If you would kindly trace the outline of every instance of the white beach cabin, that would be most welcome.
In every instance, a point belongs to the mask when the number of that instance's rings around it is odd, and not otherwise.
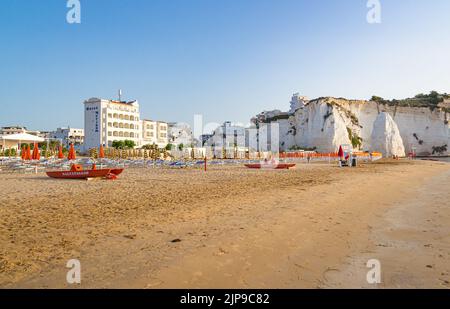
[[[41,143],[45,141],[45,139],[37,136],[25,133],[18,133],[20,134],[16,134],[6,135],[0,136],[0,148],[5,149],[10,149],[12,148],[18,150],[21,148],[21,144],[26,143],[26,144],[31,143]]]

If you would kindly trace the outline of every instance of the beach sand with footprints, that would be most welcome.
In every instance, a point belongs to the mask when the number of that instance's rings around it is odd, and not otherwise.
[[[410,287],[450,288],[450,189],[450,166],[447,162],[406,161],[384,161],[355,168],[341,168],[326,164],[302,164],[292,170],[250,170],[240,166],[213,166],[206,172],[200,169],[127,169],[117,181],[80,181],[51,179],[42,174],[30,175],[0,174],[0,287],[36,288],[41,287],[59,288],[74,287],[66,283],[67,261],[75,258],[81,262],[82,288],[263,288],[376,287],[385,288]],[[366,280],[368,259],[377,259],[381,262],[382,284],[370,285]]]

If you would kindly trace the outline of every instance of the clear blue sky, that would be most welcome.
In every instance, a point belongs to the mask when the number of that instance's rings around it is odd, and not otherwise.
[[[191,122],[195,113],[202,113],[207,121],[221,122],[226,120],[248,122],[250,117],[263,110],[276,108],[288,110],[291,93],[299,92],[312,98],[327,95],[352,98],[369,98],[374,94],[389,98],[399,98],[433,90],[450,93],[450,0],[382,0],[382,24],[375,25],[366,23],[366,0],[143,0],[82,0],[82,24],[76,25],[66,24],[66,0],[1,0],[0,5],[0,125],[23,124],[32,129],[49,130],[61,126],[83,127],[83,100],[92,97],[117,98],[117,88],[123,88],[125,99],[139,99],[143,117],[160,120]]]

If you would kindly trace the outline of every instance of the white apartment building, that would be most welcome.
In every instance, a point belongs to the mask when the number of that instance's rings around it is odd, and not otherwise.
[[[66,128],[57,128],[57,130],[56,131],[51,133],[51,138],[61,140],[64,146],[68,147],[70,144],[74,144],[74,146],[81,146],[84,142],[84,131],[83,129],[73,128],[68,127]]]
[[[28,131],[26,127],[18,126],[10,126],[6,127],[2,127],[0,130],[0,135],[11,135],[15,134],[28,133]]]
[[[183,146],[189,147],[195,142],[190,125],[189,125],[185,123],[170,123],[168,124],[169,130],[168,128],[169,138],[169,143],[177,146],[183,144]]]
[[[45,134],[44,133],[46,132],[34,131],[29,130],[25,127],[21,126],[9,126],[5,127],[2,127],[0,130],[0,136],[3,135],[7,135],[20,134],[24,133],[37,136],[40,137],[46,138]]]
[[[209,146],[223,148],[221,147],[230,148],[234,148],[235,146],[244,147],[247,145],[247,131],[245,127],[232,124],[231,122],[227,121],[221,126],[220,126],[213,132],[211,137],[206,141],[206,145]]]
[[[144,119],[142,122],[142,138],[141,145],[156,144],[161,148],[165,148],[168,143],[168,123],[160,121],[156,121]]]
[[[84,138],[84,152],[92,148],[97,148],[101,145],[111,147],[113,141],[130,140],[134,141],[137,146],[141,146],[142,129],[141,126],[139,106],[138,101],[132,101],[128,102],[122,101],[108,100],[96,98],[92,98],[84,102],[85,119]]]

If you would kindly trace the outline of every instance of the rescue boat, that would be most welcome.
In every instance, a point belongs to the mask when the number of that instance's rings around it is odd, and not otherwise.
[[[257,163],[255,164],[245,164],[246,167],[252,169],[288,169],[293,168],[297,165],[294,163],[277,163],[279,164],[273,163],[265,163],[263,164]]]
[[[73,164],[70,170],[66,171],[50,171],[46,172],[47,176],[52,178],[63,179],[82,179],[97,178],[116,179],[118,175],[122,173],[123,169],[97,169],[94,163],[92,169],[88,170],[83,170],[82,165]]]

